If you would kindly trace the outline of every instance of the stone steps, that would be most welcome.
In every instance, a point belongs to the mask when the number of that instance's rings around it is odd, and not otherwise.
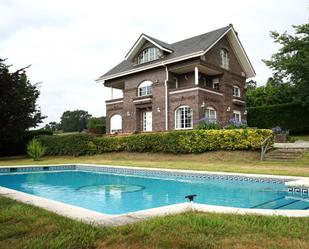
[[[294,161],[301,157],[303,153],[303,151],[295,149],[276,149],[269,151],[265,156],[265,160],[268,161]]]

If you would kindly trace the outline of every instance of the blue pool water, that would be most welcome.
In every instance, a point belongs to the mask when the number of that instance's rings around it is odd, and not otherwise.
[[[250,182],[213,179],[200,179],[196,177],[187,178],[183,177],[141,176],[127,175],[75,170],[67,170],[65,171],[57,171],[24,173],[12,174],[0,174],[0,186],[9,188],[69,204],[108,214],[120,214],[157,207],[185,202],[185,196],[191,194],[197,194],[195,202],[214,205],[249,208],[278,209],[309,209],[309,198],[289,194],[284,184],[280,184],[260,182]]]

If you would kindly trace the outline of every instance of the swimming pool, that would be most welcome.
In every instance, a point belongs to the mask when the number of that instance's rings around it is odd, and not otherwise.
[[[0,186],[37,196],[84,208],[105,214],[117,215],[187,202],[185,196],[196,193],[195,203],[238,208],[257,209],[288,210],[309,210],[309,200],[308,193],[290,193],[284,183],[294,179],[267,177],[251,177],[247,175],[223,174],[203,172],[136,169],[132,168],[107,166],[103,167],[80,165],[63,166],[29,167],[0,169]]]

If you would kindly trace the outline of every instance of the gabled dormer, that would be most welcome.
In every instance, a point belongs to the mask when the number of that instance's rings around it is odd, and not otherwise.
[[[129,51],[126,56],[125,59],[133,62],[134,64],[139,65],[158,60],[163,58],[168,54],[169,54],[173,52],[171,45],[151,37],[144,34],[142,34],[138,39],[133,46]]]

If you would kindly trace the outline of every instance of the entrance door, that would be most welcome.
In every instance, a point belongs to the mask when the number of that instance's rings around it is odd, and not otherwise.
[[[144,132],[151,131],[152,131],[152,111],[146,111],[144,112],[143,113],[143,130]]]

